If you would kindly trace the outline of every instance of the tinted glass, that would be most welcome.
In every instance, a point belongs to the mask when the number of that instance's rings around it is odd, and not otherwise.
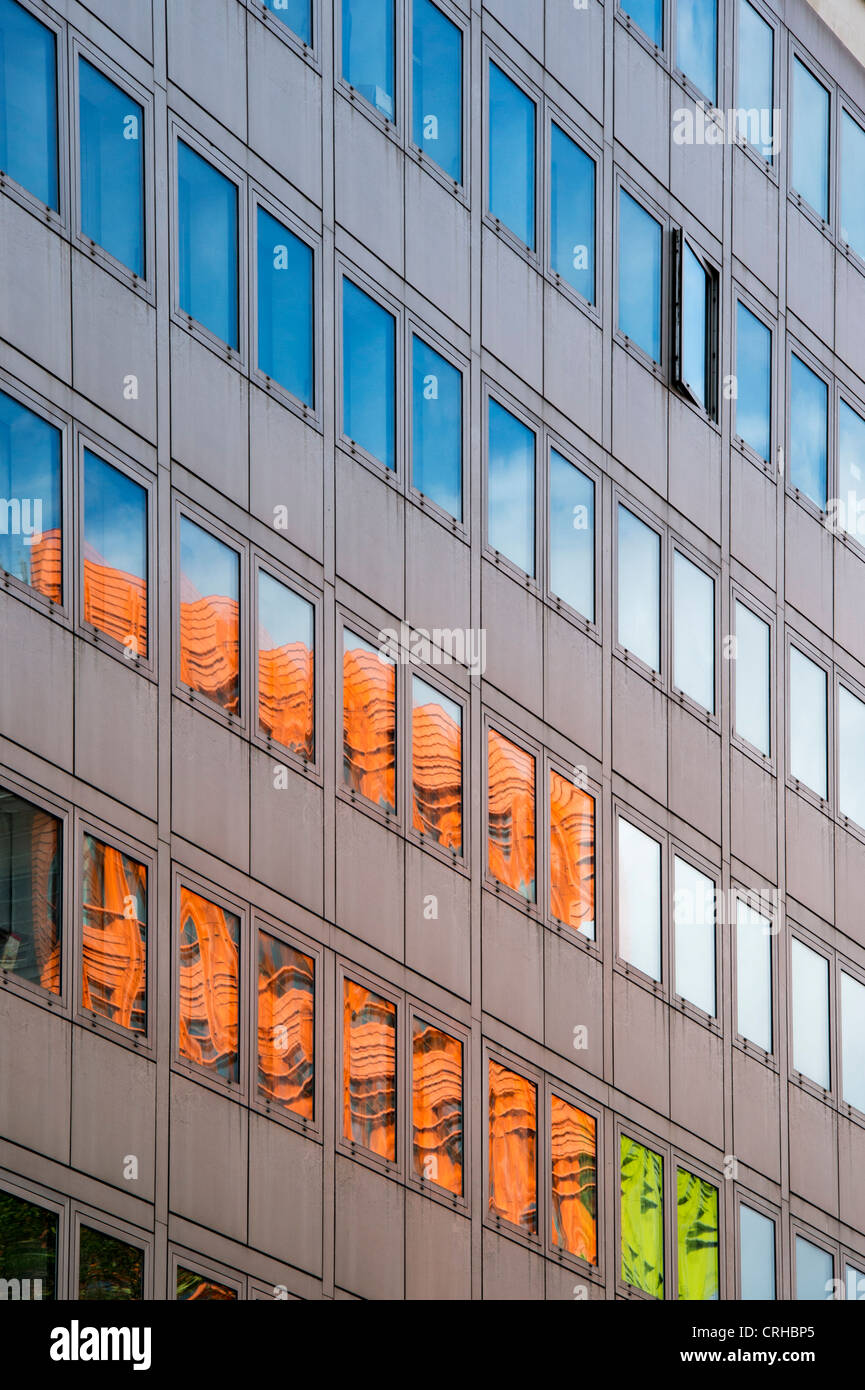
[[[793,353],[791,361],[790,402],[790,480],[797,488],[821,508],[826,508],[827,493],[828,386]]]
[[[678,1297],[680,1301],[710,1301],[719,1299],[719,1200],[717,1187],[706,1180],[683,1169],[677,1169],[677,1240],[678,1262]]]
[[[768,1217],[742,1204],[739,1211],[740,1255],[740,1297],[742,1301],[764,1300],[774,1300],[776,1296],[775,1271],[775,1223]]]
[[[178,145],[178,257],[180,309],[234,349],[239,347],[238,308],[238,193],[236,185],[181,141]]]
[[[658,1298],[664,1297],[664,1196],[663,1157],[622,1134],[620,1141],[620,1168],[621,1186],[620,1209],[621,1235],[621,1281]]]
[[[827,777],[827,679],[825,671],[807,658],[795,648],[790,648],[790,702],[789,715],[790,737],[790,774],[824,799],[828,796]]]
[[[0,970],[59,995],[61,982],[62,833],[60,821],[40,808],[0,787]]]
[[[535,146],[536,104],[494,63],[489,65],[489,211],[527,246],[535,248]]]
[[[659,534],[621,505],[618,509],[618,643],[654,670],[660,670],[660,571],[661,549]]]
[[[829,93],[802,63],[794,56],[793,73],[792,184],[795,191],[826,221],[829,216]]]
[[[618,819],[618,880],[619,900],[618,953],[621,958],[655,980],[661,980],[661,844],[623,819]]]
[[[535,900],[535,759],[495,730],[488,730],[488,865],[490,874],[504,884],[531,901]]]
[[[396,1005],[351,980],[344,979],[343,1055],[344,1075],[343,1110],[343,1138],[391,1161],[396,1160]]]
[[[828,1300],[833,1294],[834,1260],[831,1254],[800,1236],[796,1236],[795,1243],[796,1301]]]
[[[3,1279],[18,1282],[19,1301],[25,1299],[54,1300],[55,1294],[58,1224],[57,1213],[41,1207],[0,1189],[0,1268]],[[11,1288],[6,1297],[13,1298]]]
[[[84,834],[82,924],[82,1007],[133,1033],[145,1036],[147,1027],[147,867],[91,835]]]
[[[412,825],[414,829],[443,848],[462,854],[462,708],[416,676],[412,680]]]
[[[677,0],[676,10],[677,18],[677,67],[689,78],[692,83],[714,103],[716,95],[717,48],[717,0]]]
[[[314,405],[313,333],[313,253],[310,247],[259,206],[257,213],[258,368],[310,408]]]
[[[865,131],[847,112],[842,110],[841,121],[841,236],[859,256],[865,258]]]
[[[536,437],[533,431],[491,398],[489,402],[488,496],[488,544],[530,575],[535,573],[535,459]]]
[[[597,1264],[597,1180],[596,1121],[576,1106],[553,1094],[550,1101],[551,1113],[550,1155],[551,1179],[551,1239],[554,1246],[593,1264]]]
[[[538,1231],[537,1166],[537,1088],[533,1083],[494,1061],[489,1061],[489,1186],[488,1209],[492,1215],[534,1234]]]
[[[181,567],[180,607],[180,679],[189,689],[208,698],[228,712],[238,715],[240,708],[239,622],[240,558],[237,552],[183,516],[180,535]]]
[[[420,339],[412,336],[412,483],[417,489],[458,520],[462,520],[463,377],[460,371]]]
[[[658,46],[662,46],[663,40],[663,0],[625,0],[625,3],[620,4],[620,8],[633,19],[650,39]]]
[[[792,971],[793,1051],[793,1065],[795,1069],[828,1090],[830,1086],[829,993],[829,964],[826,958],[811,950],[800,941],[793,938],[791,947]]]
[[[770,752],[770,626],[737,601],[735,605],[735,732],[767,757]]]
[[[182,1267],[177,1267],[177,1280],[176,1299],[183,1300],[228,1301],[238,1299],[237,1291]]]
[[[595,161],[588,155],[554,122],[551,128],[551,232],[551,264],[554,271],[588,301],[593,303],[595,298]]]
[[[552,592],[592,622],[595,616],[594,580],[595,560],[595,533],[594,482],[554,449],[550,453],[550,583]]]
[[[364,640],[344,630],[343,683],[343,785],[392,814],[396,809],[396,685],[394,664]]]
[[[10,397],[0,392],[0,568],[57,603],[62,602],[61,432]]]
[[[707,272],[686,241],[682,244],[682,379],[699,402],[705,409],[707,398],[707,318],[709,283]]]
[[[771,923],[767,918],[756,912],[741,901],[737,901],[737,973],[736,982],[738,1009],[737,1028],[739,1035],[755,1043],[768,1053],[772,1052],[773,1040],[772,1017],[772,974]]]
[[[412,1139],[414,1172],[424,1179],[458,1196],[463,1192],[463,1049],[461,1042],[434,1025],[415,1018],[412,1031]]]
[[[591,795],[552,769],[550,776],[550,911],[556,919],[581,932],[590,939],[595,938],[595,801]]]
[[[740,302],[737,302],[736,346],[737,358],[735,425],[737,434],[761,458],[768,461],[770,457],[771,411],[771,366],[772,341],[770,330]]]
[[[865,450],[865,419],[849,407],[845,401],[839,400],[839,479],[837,524],[858,540],[860,544],[865,544]]]
[[[264,0],[265,7],[289,28],[307,45],[312,45],[312,0]]]
[[[314,759],[314,609],[312,604],[265,572],[260,570],[258,576],[258,706],[259,732],[309,760]]]
[[[394,316],[346,278],[343,282],[343,433],[389,469],[395,469],[395,361],[396,329]]]
[[[746,114],[745,122],[739,119],[739,133],[744,135],[754,149],[768,161],[772,162],[773,112],[774,33],[771,25],[745,0],[740,0],[739,11],[737,108]]]
[[[675,987],[676,993],[712,1016],[716,1013],[715,882],[678,856],[674,857]]]
[[[145,276],[144,178],[144,136],[142,107],[88,62],[79,59],[80,167],[81,189],[81,229],[84,236],[95,242],[139,277]]]
[[[54,33],[13,0],[0,0],[0,169],[48,207],[58,210],[58,160],[56,42]]]
[[[143,1297],[143,1278],[144,1256],[142,1249],[81,1224],[79,1235],[79,1275],[78,1298],[83,1301],[141,1301]]]
[[[865,704],[842,686],[839,690],[838,766],[839,770],[839,811],[865,829]]]
[[[619,287],[618,328],[655,361],[661,361],[661,262],[662,230],[659,223],[622,189],[620,195],[619,238]]]
[[[865,1299],[865,1273],[848,1265],[846,1269],[846,1286],[845,1295],[847,1300],[855,1300],[860,1301]]]
[[[843,1092],[843,1101],[865,1113],[865,986],[857,979],[842,971],[841,976],[841,1057]]]
[[[710,712],[715,712],[715,600],[713,579],[676,550],[674,559],[674,685]]]
[[[144,657],[148,655],[148,620],[147,489],[85,448],[84,455],[84,545],[83,568],[85,621],[122,643],[127,652]]]
[[[179,947],[179,1054],[211,1075],[232,1082],[239,1081],[238,1024],[240,926],[239,917],[182,886],[180,896]]]
[[[342,0],[342,77],[388,120],[395,120],[395,27],[394,0]]]
[[[257,1091],[260,1099],[310,1121],[314,1119],[314,998],[315,980],[313,959],[264,931],[258,931],[258,954],[257,1015],[258,1049]]]
[[[412,140],[458,184],[462,180],[462,32],[429,0],[413,0],[412,92]]]

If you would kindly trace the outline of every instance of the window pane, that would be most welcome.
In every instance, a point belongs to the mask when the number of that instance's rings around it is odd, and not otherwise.
[[[344,1073],[343,1138],[391,1161],[396,1161],[396,1005],[353,981],[344,979],[343,1059]]]
[[[792,484],[824,510],[827,499],[828,388],[826,384],[793,353],[791,361],[790,406],[790,476]]]
[[[735,732],[767,757],[770,752],[770,626],[736,600],[735,605]]]
[[[619,956],[654,979],[661,980],[661,844],[623,819],[618,820]]]
[[[710,712],[715,709],[715,600],[713,579],[678,551],[674,553],[674,685]]]
[[[177,1291],[176,1296],[178,1300],[210,1300],[217,1301],[236,1300],[238,1296],[236,1291],[178,1265],[177,1272]]]
[[[343,433],[389,469],[395,469],[395,357],[396,329],[394,317],[349,280],[343,279]]]
[[[737,302],[736,350],[737,354],[737,371],[736,382],[738,394],[735,406],[737,435],[766,462],[770,460],[772,339],[770,330],[740,302]]]
[[[489,206],[491,214],[531,249],[535,244],[535,151],[536,105],[495,63],[490,63],[489,74]]]
[[[462,498],[463,378],[460,371],[420,339],[413,335],[412,346],[413,397],[412,404],[412,481],[414,486],[458,520],[463,516]]]
[[[551,268],[591,303],[595,301],[595,161],[587,154],[553,122],[551,129]]]
[[[82,1006],[135,1034],[145,1036],[147,1028],[147,963],[148,887],[146,866],[90,835],[84,834],[82,926]]]
[[[771,163],[774,119],[773,110],[774,34],[771,25],[745,0],[741,0],[739,8],[739,24],[737,109],[745,114],[746,120],[739,118],[738,133],[744,135],[755,150]]]
[[[795,1069],[828,1090],[830,1086],[829,1026],[829,964],[826,958],[811,950],[800,941],[792,939],[792,954],[793,1065]]]
[[[635,343],[655,361],[661,360],[661,258],[662,230],[660,224],[622,188],[620,194],[619,241],[619,290],[618,329]]]
[[[594,621],[595,541],[594,482],[554,449],[550,453],[550,584],[553,592],[590,621]]]
[[[0,0],[0,169],[51,209],[58,210],[58,172],[56,40],[54,33],[13,0]]]
[[[796,1292],[795,1296],[797,1301],[813,1301],[830,1299],[833,1293],[834,1261],[831,1254],[800,1236],[796,1236],[795,1248]]]
[[[258,1063],[257,1092],[260,1099],[310,1121],[314,1120],[314,1008],[315,973],[313,959],[264,931],[258,931]]]
[[[314,406],[313,325],[313,253],[310,247],[259,206],[257,215],[258,368],[309,407]]]
[[[707,314],[709,282],[707,272],[686,241],[682,243],[682,377],[684,383],[702,406],[706,408],[707,392]]]
[[[829,92],[795,56],[793,66],[793,126],[792,187],[826,221],[829,217]]]
[[[178,145],[178,248],[180,309],[234,349],[239,347],[238,310],[238,190],[234,183],[181,141]]]
[[[530,575],[535,573],[535,458],[536,438],[534,432],[491,398],[489,404],[489,453],[488,470],[489,494],[488,544]]]
[[[0,567],[58,604],[62,600],[61,431],[0,391]]]
[[[865,257],[865,131],[845,110],[841,112],[841,236],[861,257]]]
[[[664,1220],[663,1157],[622,1134],[620,1141],[621,1181],[621,1281],[660,1299],[664,1297]]]
[[[620,5],[621,9],[632,18],[652,41],[660,48],[663,43],[663,0],[625,0]]]
[[[790,648],[790,774],[824,799],[828,797],[827,782],[827,679],[825,671],[807,658],[795,648]]]
[[[714,1018],[716,1011],[716,977],[715,924],[716,887],[714,881],[675,855],[674,864],[675,980],[675,992]]]
[[[85,449],[84,454],[84,620],[121,643],[128,652],[144,658],[148,653],[148,560],[147,551],[148,501],[146,489],[127,475]]]
[[[742,1204],[739,1210],[740,1248],[740,1297],[742,1301],[765,1300],[774,1300],[776,1296],[775,1267],[775,1222],[768,1217]]]
[[[843,1101],[865,1113],[865,986],[857,979],[842,971],[841,976],[841,1058],[843,1093]]]
[[[537,1173],[537,1088],[533,1083],[490,1059],[489,1066],[489,1192],[488,1207],[491,1214],[535,1234],[538,1229]]]
[[[210,1074],[232,1082],[239,1081],[238,1024],[240,918],[183,886],[180,895],[179,1038],[179,1055],[199,1066]]]
[[[855,1300],[860,1301],[865,1299],[865,1273],[856,1269],[848,1264],[846,1268],[846,1286],[845,1295],[847,1300]]]
[[[865,488],[862,481],[865,470],[865,420],[842,400],[839,400],[839,507],[835,522],[858,540],[861,544],[865,544]]]
[[[388,120],[394,121],[395,77],[395,39],[394,0],[342,0],[342,78],[353,87]]]
[[[311,46],[312,42],[312,0],[262,0],[266,7],[300,38],[306,45]]]
[[[56,994],[61,992],[62,833],[60,820],[27,801],[0,787],[0,969]]]
[[[413,700],[412,723],[412,827],[444,848],[462,854],[462,708],[416,676],[412,681]]]
[[[343,688],[343,785],[389,812],[396,811],[396,689],[394,664],[364,640],[344,630]]]
[[[56,1213],[0,1189],[0,1266],[7,1281],[18,1281],[19,1298],[50,1300],[55,1299],[55,1278],[57,1251],[58,1217]],[[8,1297],[14,1296],[10,1288]]]
[[[692,83],[714,103],[716,95],[717,45],[717,0],[677,0],[677,67],[689,78]]]
[[[535,901],[535,759],[495,730],[488,730],[488,856],[489,872],[498,880],[531,901]]]
[[[412,67],[413,116],[412,137],[414,144],[433,160],[458,184],[462,179],[462,32],[429,0],[414,0]]]
[[[413,1161],[415,1174],[456,1195],[463,1193],[463,1043],[435,1026],[415,1018],[413,1022],[412,1085]]]
[[[597,1182],[596,1121],[577,1107],[554,1095],[551,1099],[551,1172],[552,1244],[593,1264],[597,1264]]]
[[[839,690],[839,729],[838,733],[839,749],[839,810],[865,829],[865,704],[842,686]]]
[[[79,1275],[78,1300],[125,1301],[141,1301],[143,1297],[143,1271],[144,1257],[142,1249],[81,1224],[79,1240]]]
[[[84,236],[95,242],[139,277],[145,276],[144,173],[144,131],[142,107],[88,62],[79,59],[81,229]]]
[[[619,504],[618,513],[618,643],[655,670],[660,670],[660,571],[661,547],[659,534]]]
[[[259,732],[308,760],[313,760],[315,755],[314,722],[314,606],[264,571],[258,570],[258,702]]]
[[[719,1238],[718,1189],[713,1184],[683,1169],[677,1169],[678,1300],[710,1301],[719,1299]]]
[[[771,926],[770,920],[756,912],[740,900],[737,903],[737,973],[736,984],[738,1009],[737,1030],[740,1036],[755,1043],[768,1053],[772,1052],[773,1040],[772,1017],[772,971]]]
[[[595,939],[595,798],[552,769],[550,775],[550,903],[552,915],[558,920],[581,932],[590,939]]]
[[[180,679],[190,690],[205,696],[230,713],[238,714],[240,709],[239,618],[240,557],[237,552],[183,516],[181,523],[180,666]]]

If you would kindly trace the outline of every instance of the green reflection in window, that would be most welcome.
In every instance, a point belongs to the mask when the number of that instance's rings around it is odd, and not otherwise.
[[[57,1213],[0,1190],[0,1277],[3,1299],[36,1300],[54,1299],[58,1220]]]
[[[80,1229],[79,1258],[79,1299],[103,1301],[141,1301],[143,1297],[143,1251],[139,1248],[82,1224]]]
[[[683,1169],[677,1169],[678,1300],[717,1300],[719,1296],[719,1277],[718,1190],[714,1185]]]
[[[663,1157],[624,1135],[621,1139],[621,1279],[626,1284],[663,1299],[664,1285],[663,1210]]]

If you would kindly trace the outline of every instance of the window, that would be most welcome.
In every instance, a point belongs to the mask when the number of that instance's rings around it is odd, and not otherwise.
[[[652,42],[659,48],[663,46],[663,0],[627,0],[619,6],[625,14],[634,20]]]
[[[493,877],[531,902],[535,902],[535,759],[497,731],[490,729],[488,733],[488,869]]]
[[[678,1300],[683,1301],[712,1301],[719,1299],[719,1189],[708,1181],[680,1167],[677,1173]]]
[[[679,230],[675,229],[673,235],[676,275],[674,375],[677,385],[713,419],[717,413],[715,371],[717,348],[717,273],[701,253],[697,252]]]
[[[623,1283],[658,1298],[664,1298],[664,1162],[662,1156],[623,1134],[620,1138],[621,1220],[621,1279]]]
[[[140,279],[146,276],[144,208],[144,114],[141,105],[84,59],[80,57],[78,74],[79,84],[81,233],[102,248]]]
[[[589,303],[595,303],[595,161],[553,121],[551,128],[551,185],[550,189],[551,245],[551,263],[553,271],[569,284]]]
[[[841,975],[841,1045],[842,1097],[845,1103],[865,1113],[865,984],[842,970]]]
[[[583,934],[591,940],[595,940],[595,802],[594,797],[554,770],[550,771],[550,909],[553,917]]]
[[[342,78],[356,90],[388,121],[395,121],[395,23],[394,0],[342,0]]]
[[[258,732],[310,762],[315,759],[315,691],[314,636],[315,615],[313,605],[264,570],[258,570]]]
[[[488,544],[530,576],[535,574],[535,463],[536,433],[495,401],[490,399],[488,418],[489,457],[488,462]]]
[[[739,601],[735,600],[735,733],[768,758],[770,751],[770,626]]]
[[[711,1017],[716,1015],[716,948],[715,943],[716,887],[714,881],[678,856],[674,856],[675,990],[676,994],[695,1005]]]
[[[144,1037],[147,1031],[147,969],[148,875],[146,866],[86,832],[83,838],[82,962],[82,1007],[137,1036]]]
[[[458,520],[462,521],[463,377],[459,370],[414,334],[412,340],[412,482],[414,487]]]
[[[312,46],[312,0],[263,0],[265,7],[287,26],[307,46]]]
[[[19,1299],[55,1300],[56,1295],[56,1277],[58,1230],[58,1213],[0,1189],[0,1267],[3,1271],[2,1277],[13,1284],[17,1281]],[[8,1297],[15,1297],[10,1288]]]
[[[390,470],[396,467],[395,442],[396,438],[395,419],[396,325],[393,315],[345,277],[343,283],[343,434]]]
[[[462,855],[462,707],[416,676],[412,677],[412,826],[419,833],[441,847]]]
[[[307,1121],[314,1120],[314,1084],[315,965],[312,958],[263,930],[258,930],[258,996],[257,1013],[258,1051],[257,1094],[267,1105],[294,1114]]]
[[[825,801],[828,797],[827,740],[828,721],[826,672],[795,648],[790,647],[790,774]]]
[[[862,483],[865,470],[865,420],[842,399],[839,403],[839,479],[837,516],[833,519],[861,544],[865,544],[865,490]],[[829,512],[831,518],[833,508],[830,503]]]
[[[552,448],[550,454],[550,508],[549,531],[550,557],[550,586],[553,593],[592,623],[595,619],[595,488],[593,480]]]
[[[831,1299],[833,1294],[834,1262],[832,1254],[797,1234],[795,1241],[795,1274],[796,1290],[795,1297],[797,1301],[814,1301]]]
[[[259,205],[257,209],[257,325],[259,370],[311,409],[314,405],[314,320],[313,253],[310,247]]]
[[[490,1214],[535,1235],[538,1231],[537,1157],[537,1088],[534,1083],[495,1061],[489,1060],[489,1188],[488,1207]]]
[[[238,210],[238,190],[236,185],[184,142],[178,141],[178,262],[180,311],[203,326],[217,338],[235,350],[239,349]]]
[[[354,981],[344,979],[343,1062],[344,1072],[343,1139],[391,1162],[396,1161],[396,1005]]]
[[[847,1264],[846,1271],[846,1284],[845,1293],[846,1299],[860,1301],[865,1299],[865,1273]]]
[[[841,685],[839,691],[838,761],[839,785],[839,812],[865,829],[865,704]]]
[[[0,970],[59,996],[61,987],[62,853],[61,820],[0,786]]]
[[[178,1265],[176,1280],[176,1299],[181,1300],[203,1300],[224,1301],[237,1299],[238,1295],[235,1290]]]
[[[661,357],[661,323],[662,227],[623,187],[620,191],[619,225],[618,329],[657,363]]]
[[[55,211],[59,209],[57,75],[57,41],[54,33],[14,0],[0,0],[0,169],[41,202]]]
[[[412,85],[412,138],[414,143],[457,184],[462,183],[462,80],[463,38],[461,30],[430,0],[413,0]]]
[[[829,964],[827,959],[794,938],[791,949],[792,975],[793,1068],[828,1091],[830,1087],[829,993]]]
[[[775,1251],[775,1223],[772,1219],[742,1203],[739,1210],[740,1270],[740,1297],[741,1301],[772,1300],[776,1298]]]
[[[841,115],[841,141],[840,174],[841,184],[840,233],[843,240],[861,257],[865,258],[865,130],[843,109]]]
[[[769,462],[771,453],[771,413],[772,337],[770,329],[738,300],[737,302],[736,341],[736,383],[735,426],[737,435],[765,462]]]
[[[674,551],[674,639],[673,684],[681,691],[711,713],[715,711],[715,587],[713,579],[680,552]]]
[[[84,453],[84,530],[83,585],[84,621],[123,645],[126,655],[144,658],[148,657],[148,491],[126,474],[86,449]]]
[[[677,25],[676,44],[678,69],[702,92],[715,104],[717,85],[717,0],[676,0]]]
[[[618,914],[619,920],[618,953],[620,958],[655,980],[661,980],[661,843],[620,817],[618,821],[618,881],[619,893]]]
[[[535,248],[535,179],[536,103],[492,61],[489,67],[489,209],[492,215],[530,249]]]
[[[636,656],[653,670],[660,671],[660,588],[661,544],[660,535],[619,503],[618,510],[618,644]]]
[[[737,900],[737,972],[736,979],[737,1001],[737,1031],[740,1037],[754,1043],[769,1054],[773,1048],[772,1000],[772,926],[770,921],[741,900]]]
[[[240,709],[239,609],[240,577],[240,555],[234,550],[183,515],[180,530],[181,579],[180,592],[180,680],[190,690],[205,697],[230,714],[239,715]]]
[[[772,163],[774,135],[774,32],[771,26],[747,0],[739,0],[737,116],[739,135],[745,137],[752,148],[768,162]]]
[[[596,1121],[576,1106],[552,1094],[551,1099],[551,1134],[550,1155],[551,1177],[551,1238],[553,1247],[597,1265],[597,1148]]]
[[[795,56],[793,66],[792,161],[792,187],[824,221],[829,221],[829,122],[830,98],[827,90]]]
[[[234,1083],[239,1081],[238,1031],[240,920],[238,916],[183,886],[180,891],[179,1032],[179,1055],[212,1076]]]
[[[59,605],[63,598],[61,480],[61,431],[6,394],[0,391],[0,568]]]
[[[344,635],[343,686],[343,783],[351,792],[359,794],[388,813],[396,812],[396,666],[378,650],[346,629]]]
[[[796,355],[792,353],[790,387],[790,482],[819,507],[825,510],[827,498],[828,412],[828,388],[826,382],[802,362]]]
[[[79,1234],[79,1266],[78,1299],[84,1301],[94,1300],[107,1301],[142,1301],[144,1256],[142,1249],[81,1223]]]
[[[412,1031],[412,1139],[414,1172],[419,1177],[457,1196],[463,1193],[464,1116],[463,1109],[463,1047],[462,1042],[433,1024],[414,1017]]]

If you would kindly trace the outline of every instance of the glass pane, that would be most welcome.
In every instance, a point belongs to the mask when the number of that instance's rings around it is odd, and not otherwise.
[[[395,35],[394,0],[342,0],[342,78],[353,87],[384,116],[392,122],[395,118]]]
[[[683,1169],[677,1169],[678,1300],[683,1301],[712,1301],[719,1299],[719,1236],[718,1189],[711,1183]]]
[[[180,679],[189,689],[205,696],[230,713],[238,714],[240,709],[239,618],[240,557],[237,552],[186,518],[181,517]]]
[[[553,1245],[593,1264],[597,1264],[597,1184],[596,1121],[577,1107],[554,1095],[551,1099],[551,1236]]]
[[[395,469],[395,320],[391,314],[349,280],[343,279],[343,433],[389,469]]]
[[[306,45],[311,46],[312,42],[312,0],[262,0],[266,7],[300,38]]]
[[[553,122],[551,130],[551,264],[553,269],[591,304],[595,299],[595,161],[587,154]]]
[[[860,1301],[865,1299],[865,1273],[849,1265],[846,1269],[846,1286],[845,1295],[847,1300],[855,1300]]]
[[[462,854],[462,710],[459,704],[449,699],[417,677],[413,677],[412,744],[412,824],[414,829],[444,848]]]
[[[56,41],[54,33],[13,0],[0,0],[0,169],[48,207],[58,210],[58,166]]]
[[[770,1218],[742,1204],[739,1213],[740,1239],[740,1297],[742,1301],[765,1300],[774,1300],[776,1296],[775,1271],[775,1223]]]
[[[664,1238],[663,1157],[622,1134],[620,1141],[621,1181],[621,1281],[660,1299],[664,1297]]]
[[[179,1038],[179,1055],[218,1077],[233,1082],[239,1081],[238,1024],[240,918],[182,886],[180,895]]]
[[[755,1043],[768,1053],[772,1052],[773,1040],[772,1017],[772,976],[771,922],[739,900],[737,904],[737,972],[736,983],[738,1010],[737,1029],[740,1036]]]
[[[488,730],[488,856],[489,872],[501,882],[531,901],[535,900],[535,759],[495,730]]]
[[[82,1006],[135,1034],[147,1035],[147,963],[148,887],[146,866],[86,833],[84,839],[82,925]]]
[[[308,760],[313,760],[315,755],[314,728],[314,606],[261,569],[258,574],[258,698],[259,732]]]
[[[618,513],[618,643],[654,670],[660,670],[660,576],[661,546],[659,534],[619,504]]]
[[[827,494],[828,386],[793,353],[791,361],[790,405],[790,479],[795,486],[821,508],[826,509]]]
[[[264,931],[258,931],[258,1062],[257,1091],[259,1098],[310,1121],[314,1120],[314,1007],[315,975],[313,959]]]
[[[793,1065],[795,1069],[828,1090],[830,1086],[829,1023],[829,964],[826,958],[811,950],[800,941],[792,939],[792,954]]]
[[[736,600],[735,605],[735,732],[767,757],[770,752],[770,626]]]
[[[144,132],[142,107],[88,62],[79,59],[81,229],[84,236],[95,242],[140,278],[145,275],[144,174]]]
[[[538,1229],[537,1177],[537,1088],[533,1083],[494,1061],[489,1061],[489,1192],[488,1207],[491,1214],[535,1234]]]
[[[412,403],[412,480],[414,487],[460,521],[463,515],[462,498],[463,374],[415,335],[412,339],[413,398]]]
[[[178,144],[178,248],[180,309],[234,349],[239,347],[238,310],[238,193],[236,185],[180,140]]]
[[[832,518],[833,506],[830,502],[829,513],[830,519],[857,539],[861,544],[865,544],[865,486],[862,479],[865,474],[865,420],[842,400],[839,403],[839,490],[837,515]]]
[[[741,303],[737,302],[736,348],[737,354],[736,433],[762,459],[769,461],[771,428],[771,331]]]
[[[462,182],[462,32],[429,0],[413,0],[412,90],[413,96],[412,140],[456,183]]]
[[[310,408],[314,406],[313,326],[313,253],[310,247],[259,206],[257,213],[258,368]]]
[[[827,673],[795,648],[791,647],[790,652],[790,774],[824,799],[828,796],[827,781]]]
[[[56,994],[60,994],[61,974],[62,842],[61,822],[40,808],[0,787],[0,969]]]
[[[594,482],[554,449],[550,453],[550,583],[552,592],[589,620],[594,622],[595,614],[594,582],[595,578],[595,533]]]
[[[394,664],[364,640],[344,630],[343,686],[343,784],[390,813],[396,811],[396,689]]]
[[[683,242],[682,288],[682,377],[684,382],[700,404],[705,408],[707,397],[707,318],[709,283],[708,275],[701,262],[691,249],[687,242]]]
[[[795,1247],[796,1290],[795,1297],[797,1301],[814,1301],[831,1299],[833,1294],[834,1262],[831,1254],[800,1236],[796,1236]]]
[[[489,64],[489,207],[491,214],[513,233],[527,246],[533,249],[535,244],[535,151],[536,105],[494,62]]]
[[[826,221],[829,217],[829,92],[795,56],[793,66],[793,126],[792,187]]]
[[[661,360],[661,258],[662,230],[660,224],[621,188],[619,227],[619,290],[618,329],[635,343],[655,361]]]
[[[699,90],[715,102],[716,94],[717,50],[717,0],[677,0],[677,66]]]
[[[654,979],[661,980],[661,844],[620,817],[618,822],[619,956]]]
[[[148,560],[147,551],[148,501],[146,489],[127,475],[85,449],[84,454],[84,548],[83,569],[85,621],[122,643],[128,653],[143,657],[148,655]]]
[[[553,916],[591,939],[595,939],[595,805],[594,798],[557,772],[550,770],[550,906]]]
[[[841,1058],[843,1093],[843,1101],[865,1113],[865,986],[857,979],[842,971],[841,976]]]
[[[739,8],[739,23],[737,109],[746,116],[744,121],[739,116],[738,133],[744,135],[756,152],[771,163],[773,151],[773,110],[774,34],[771,25],[745,0],[741,0]]]
[[[463,1048],[461,1042],[434,1025],[415,1018],[413,1022],[412,1085],[413,1162],[416,1175],[456,1195],[461,1195],[463,1190]]]
[[[715,600],[713,579],[677,550],[674,554],[674,685],[710,712],[715,711]]]
[[[674,855],[675,986],[676,993],[714,1017],[716,1012],[716,955],[715,946],[716,886],[713,880],[679,857]]]
[[[177,1271],[177,1292],[176,1296],[178,1300],[214,1300],[219,1301],[236,1300],[238,1296],[235,1291],[223,1285],[182,1267],[178,1266]]]
[[[344,979],[343,1061],[344,1073],[343,1138],[391,1161],[396,1161],[396,1005],[354,982]]]
[[[19,1300],[53,1300],[55,1296],[55,1277],[57,1252],[58,1218],[56,1213],[0,1189],[0,1269],[8,1287],[7,1298],[14,1298],[16,1282]]]
[[[841,236],[859,256],[865,258],[865,131],[846,111],[842,110],[841,119]]]
[[[625,0],[620,5],[621,9],[633,19],[650,39],[660,48],[663,43],[663,0]]]
[[[495,401],[489,399],[489,442],[488,477],[489,489],[488,544],[530,575],[535,573],[535,459],[536,437],[533,431]]]
[[[62,600],[61,432],[10,397],[0,391],[0,567],[58,604]]]
[[[78,1300],[127,1301],[141,1301],[143,1297],[143,1271],[144,1257],[142,1249],[81,1224],[80,1228],[79,1249],[79,1277]]]
[[[839,690],[839,810],[865,829],[865,704],[842,686]]]

